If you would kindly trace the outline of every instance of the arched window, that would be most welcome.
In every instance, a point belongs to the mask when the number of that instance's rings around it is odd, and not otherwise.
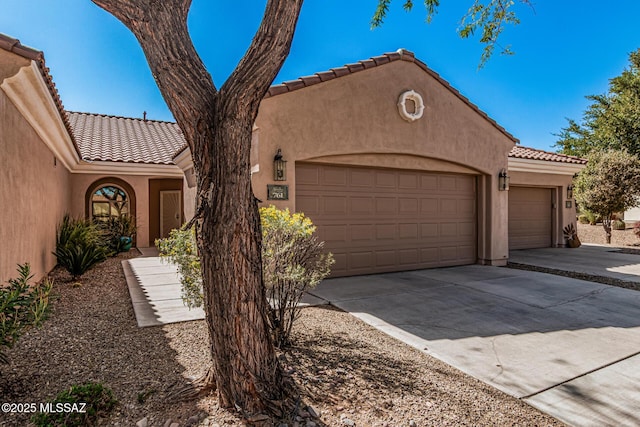
[[[136,203],[134,190],[128,183],[118,178],[113,177],[99,179],[90,185],[86,193],[86,217],[90,219],[105,220],[111,217],[118,217],[122,215],[128,215],[134,218],[136,217]]]
[[[105,220],[111,217],[119,217],[126,214],[127,216],[130,212],[130,201],[126,192],[117,186],[113,185],[106,185],[100,187],[95,190],[91,198],[91,218],[99,220]]]

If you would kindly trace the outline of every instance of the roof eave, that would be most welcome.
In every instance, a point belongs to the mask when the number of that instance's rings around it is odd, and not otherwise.
[[[22,67],[18,73],[11,77],[5,79],[0,86],[12,102],[58,159],[63,163],[68,170],[72,170],[80,159],[78,153],[77,148],[55,99],[53,98],[49,84],[45,81],[40,64],[36,60],[32,60],[29,66]]]
[[[573,175],[579,172],[586,167],[586,164],[569,163],[545,160],[523,159],[522,158],[508,157],[508,172],[521,172],[544,173],[564,175]]]
[[[86,161],[82,160],[75,166],[71,172],[75,174],[114,174],[144,176],[157,176],[179,178],[183,178],[184,175],[181,169],[175,165],[125,162],[99,161]]]

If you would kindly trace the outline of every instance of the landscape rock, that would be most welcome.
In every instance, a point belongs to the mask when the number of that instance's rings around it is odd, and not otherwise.
[[[136,427],[148,427],[148,419],[149,418],[145,417],[143,418],[137,422],[136,423]]]
[[[185,425],[188,427],[194,426],[198,424],[200,420],[199,416],[196,415],[194,416],[189,417]]]
[[[341,414],[341,420],[342,424],[346,426],[353,427],[356,425],[354,421],[349,418],[345,416],[343,417]]]
[[[307,411],[310,415],[310,416],[314,418],[318,418],[320,417],[320,413],[319,409],[317,412],[312,406],[307,406]]]

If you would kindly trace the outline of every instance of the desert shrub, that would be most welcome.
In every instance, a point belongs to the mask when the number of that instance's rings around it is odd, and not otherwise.
[[[88,220],[80,219],[73,219],[69,215],[65,215],[57,231],[55,255],[57,259],[57,263],[68,271],[75,278],[81,275],[94,265],[106,259],[109,252],[100,227],[96,224]]]
[[[640,237],[640,221],[639,221],[635,223],[633,228],[633,232],[639,239]]]
[[[585,209],[581,209],[579,217],[578,215],[578,221],[582,224],[586,224],[595,225],[598,223],[597,222],[601,221],[600,215],[597,214],[591,211]]]
[[[53,284],[49,279],[45,279],[42,283],[34,286],[30,284],[32,277],[29,263],[18,266],[18,278],[8,280],[8,286],[0,288],[0,363],[8,363],[8,359],[4,351],[13,347],[18,339],[28,328],[41,325],[48,313],[49,297]]]
[[[615,230],[624,230],[626,229],[626,225],[624,221],[619,219],[615,219],[612,224],[612,228]]]
[[[108,388],[99,383],[88,383],[80,385],[74,385],[68,389],[58,394],[56,398],[50,402],[53,411],[39,413],[33,416],[32,421],[36,426],[48,427],[61,426],[69,427],[82,426],[91,426],[96,425],[99,418],[105,416],[114,408],[117,403],[112,391]],[[84,409],[84,413],[79,411]]]
[[[298,304],[305,291],[312,289],[330,273],[330,268],[334,261],[332,255],[323,252],[324,243],[318,241],[314,234],[315,228],[311,220],[300,213],[291,214],[288,210],[280,210],[271,206],[267,208],[260,208],[263,241],[262,250],[263,279],[270,304],[270,309],[268,318],[275,344],[279,347],[287,346],[293,323],[299,314]],[[182,291],[182,298],[189,307],[201,307],[203,303],[202,280],[194,230],[173,230],[168,238],[155,240],[161,256],[176,264],[181,275]]]
[[[181,277],[182,291],[182,299],[189,308],[201,307],[203,303],[202,279],[195,235],[195,230],[192,228],[187,230],[179,229],[172,230],[168,238],[158,239],[155,242],[161,256],[177,266]]]
[[[584,214],[580,214],[577,219],[580,224],[590,224],[590,222],[586,215]]]
[[[288,209],[280,210],[273,206],[266,208],[260,208],[260,213],[263,238],[262,246],[263,276],[268,298],[272,306],[269,319],[276,346],[281,347],[288,345],[292,326],[299,313],[299,302],[305,291],[312,289],[330,273],[330,267],[334,262],[332,254],[323,253],[324,242],[320,242],[314,234],[316,228],[310,219],[299,213],[291,214]]]

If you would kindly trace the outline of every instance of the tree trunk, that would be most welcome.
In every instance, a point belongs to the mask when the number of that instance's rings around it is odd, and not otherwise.
[[[611,216],[603,216],[602,220],[602,224],[605,232],[606,238],[606,243],[609,244],[611,243],[612,233],[612,220]]]
[[[293,388],[285,384],[268,329],[266,315],[268,309],[262,277],[261,248],[261,233],[257,203],[251,190],[250,153],[252,129],[260,102],[288,55],[303,0],[268,0],[263,19],[245,55],[219,91],[193,47],[186,22],[192,0],[91,0],[126,24],[139,41],[161,93],[182,131],[191,151],[197,178],[197,207],[196,216],[198,247],[201,259],[205,310],[210,337],[215,380],[221,406],[240,408],[246,418],[259,412],[282,417],[284,410],[294,407],[289,397]]]
[[[211,202],[202,212],[201,220],[197,229],[198,247],[202,266],[206,317],[211,340],[215,376],[221,405],[231,408],[237,405],[249,416],[258,413],[266,413],[281,416],[288,399],[281,369],[277,360],[271,339],[266,316],[267,301],[262,279],[260,218],[257,203],[252,191],[250,173],[235,174],[236,169],[248,170],[252,121],[249,117],[240,128],[237,120],[230,122],[219,112],[210,125],[217,162],[201,169],[198,174],[209,176],[211,182],[224,184],[215,187],[211,193]]]

